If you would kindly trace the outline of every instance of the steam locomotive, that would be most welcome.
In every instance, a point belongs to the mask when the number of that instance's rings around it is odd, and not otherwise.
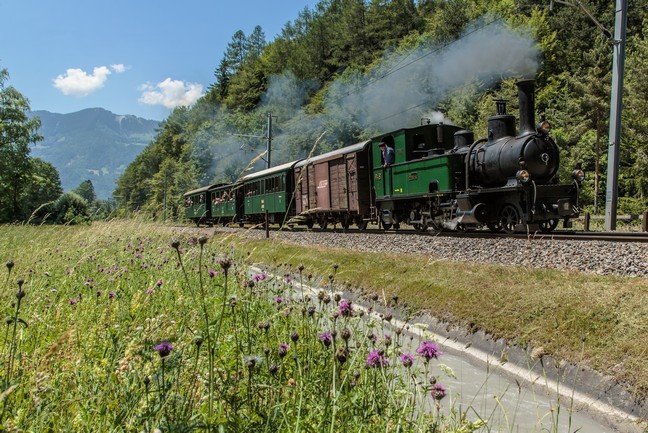
[[[330,224],[338,224],[345,229],[353,225],[364,230],[369,223],[377,223],[387,230],[408,224],[421,231],[436,230],[467,230],[485,226],[493,232],[537,231],[550,232],[562,221],[567,228],[580,212],[578,197],[584,174],[580,169],[573,170],[570,182],[559,183],[559,149],[549,134],[550,126],[547,120],[535,125],[534,80],[524,80],[517,83],[520,115],[519,133],[516,129],[515,117],[507,113],[505,101],[496,101],[496,114],[488,118],[488,137],[475,140],[473,131],[441,123],[397,130],[321,155],[291,162],[247,175],[232,184],[215,184],[185,193],[186,217],[198,224],[259,223],[268,218],[271,223],[326,227]],[[393,163],[385,164],[380,148],[381,142],[393,148],[395,157]]]

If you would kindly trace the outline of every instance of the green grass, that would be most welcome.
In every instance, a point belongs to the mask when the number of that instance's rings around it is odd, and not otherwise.
[[[383,322],[373,321],[366,316],[336,317],[337,300],[302,299],[289,282],[271,278],[251,284],[246,261],[260,258],[261,247],[251,258],[243,258],[249,244],[230,245],[213,238],[202,245],[170,228],[147,223],[113,222],[73,227],[0,226],[0,259],[14,263],[0,270],[0,307],[7,318],[0,353],[0,422],[6,431],[70,432],[235,431],[299,432],[346,431],[472,431],[480,427],[458,416],[447,418],[436,414],[437,401],[431,397],[431,375],[443,380],[443,374],[434,361],[428,365],[418,357],[411,371],[399,366],[398,356],[403,348],[398,338],[387,340]],[[391,362],[388,368],[365,368],[371,350],[379,350]],[[323,346],[319,334],[327,330],[338,332],[330,347]],[[154,347],[167,339],[174,348],[166,357],[156,352]],[[323,263],[316,263],[311,251],[303,259],[312,261],[312,272],[330,272]],[[222,259],[227,255],[235,260],[226,275]],[[173,236],[179,236],[179,251],[169,245]],[[359,264],[352,264],[339,275],[348,276]],[[289,344],[284,357],[278,348],[283,343]],[[279,246],[279,254],[293,255]],[[374,343],[368,331],[379,337]],[[309,307],[319,308],[309,315]],[[412,375],[423,379],[415,383]],[[343,339],[347,328],[350,338]]]
[[[295,267],[302,264],[314,274],[327,275],[333,264],[341,264],[335,280],[356,289],[379,293],[385,301],[395,294],[415,313],[428,312],[440,319],[475,330],[482,330],[521,346],[542,347],[545,353],[572,363],[580,363],[622,381],[638,401],[645,398],[648,391],[648,279],[597,275],[576,272],[495,265],[483,265],[446,261],[424,256],[358,252],[314,246],[305,247],[273,240],[253,240],[238,236],[221,234],[221,242],[235,249],[251,253],[249,260],[266,263],[288,263]]]

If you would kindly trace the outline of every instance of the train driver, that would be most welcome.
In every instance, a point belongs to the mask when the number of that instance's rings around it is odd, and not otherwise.
[[[381,142],[379,145],[381,152],[383,163],[383,167],[386,167],[394,164],[395,160],[395,156],[394,149],[386,144],[385,142]]]

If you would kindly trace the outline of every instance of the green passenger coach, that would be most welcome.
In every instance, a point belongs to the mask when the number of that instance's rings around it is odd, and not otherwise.
[[[210,219],[211,211],[211,201],[207,199],[208,190],[212,187],[210,185],[187,192],[183,195],[185,210],[185,217],[193,222],[197,225],[206,222]]]
[[[240,213],[242,206],[241,194],[238,194],[242,184],[238,183],[236,184],[221,184],[213,185],[209,190],[209,195],[211,203],[211,218],[215,224],[221,223],[225,225],[230,222],[236,222]]]
[[[243,195],[245,222],[255,223],[264,221],[267,210],[270,223],[282,223],[290,218],[294,214],[293,185],[292,169],[297,161],[288,163],[257,172],[246,176],[241,179]]]

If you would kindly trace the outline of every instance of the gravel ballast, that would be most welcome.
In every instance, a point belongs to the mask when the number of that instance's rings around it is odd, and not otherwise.
[[[467,238],[419,235],[415,234],[343,232],[271,231],[269,237],[303,246],[316,246],[348,249],[357,251],[382,252],[397,254],[421,254],[429,256],[431,260],[446,260],[523,266],[537,268],[549,268],[565,270],[574,270],[591,273],[629,276],[648,277],[648,244],[603,241],[559,240],[547,240]],[[264,230],[225,228],[218,228],[217,232],[233,232],[249,238],[265,238]]]

